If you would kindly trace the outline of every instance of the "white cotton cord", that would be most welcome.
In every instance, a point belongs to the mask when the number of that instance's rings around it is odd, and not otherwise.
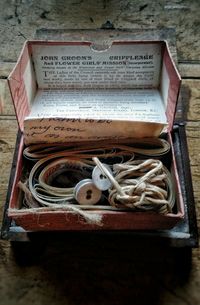
[[[160,213],[166,214],[171,212],[175,202],[175,193],[171,176],[169,172],[160,160],[151,158],[155,156],[159,157],[171,150],[168,142],[162,139],[152,139],[131,139],[128,145],[126,141],[111,141],[107,143],[102,142],[72,143],[57,145],[42,144],[29,146],[24,151],[24,155],[27,159],[37,161],[31,170],[28,179],[28,184],[19,182],[19,187],[24,193],[24,203],[30,210],[38,206],[46,207],[53,210],[60,210],[72,211],[82,216],[89,221],[90,217],[86,214],[91,210],[93,215],[95,211],[111,210],[115,211],[134,210],[139,211],[154,210]],[[73,181],[79,180],[80,173],[80,181],[90,176],[95,163],[100,170],[110,181],[112,185],[108,191],[102,195],[107,198],[102,205],[97,203],[93,206],[87,204],[79,206],[75,199],[75,184],[70,187],[54,187],[52,182],[57,176],[61,175],[68,170],[70,171],[68,184],[65,179],[65,185],[71,185],[71,176],[75,177]],[[99,159],[104,160],[107,158],[120,162],[122,157],[123,163],[113,164],[113,173],[109,171]],[[151,157],[145,160],[135,160],[135,154],[147,156]],[[112,159],[116,157],[121,157],[117,159]],[[124,162],[128,157],[128,161]]]
[[[171,213],[175,202],[175,193],[170,173],[160,160],[151,159],[145,160],[132,160],[122,164],[116,164],[113,166],[114,172],[113,176],[109,173],[101,162],[97,158],[93,158],[93,160],[107,178],[111,180],[112,186],[109,190],[109,195],[108,200],[111,205],[112,206],[120,208],[126,207],[135,210],[155,210],[164,214]]]
[[[48,184],[48,177],[54,174],[59,171],[60,172],[63,168],[71,170],[71,171],[79,169],[80,172],[86,169],[91,169],[91,165],[88,165],[87,162],[68,158],[59,158],[55,160],[55,158],[51,156],[42,159],[35,164],[31,170],[29,176],[28,182],[30,191],[33,197],[42,205],[47,205],[52,203],[61,202],[70,203],[71,200],[74,199],[74,187],[62,188],[54,187]],[[34,179],[35,173],[42,167],[44,168],[40,171],[39,178],[39,183],[34,183]]]

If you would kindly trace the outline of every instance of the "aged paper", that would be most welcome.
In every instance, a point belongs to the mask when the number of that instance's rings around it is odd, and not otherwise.
[[[131,43],[113,44],[112,47],[102,52],[96,52],[90,48],[90,45],[79,44],[71,45],[54,45],[34,44],[32,48],[34,65],[36,73],[38,88],[75,88],[73,89],[87,88],[155,88],[159,86],[161,63],[161,44],[157,43],[150,43],[146,44],[141,42]]]
[[[29,119],[40,118],[46,118],[57,117],[73,119],[90,119],[138,121],[153,122],[165,124],[166,123],[166,119],[164,107],[160,94],[157,90],[150,90],[118,89],[96,90],[91,89],[89,90],[39,90],[36,97],[29,116]]]
[[[95,52],[88,43],[76,43],[69,45],[62,45],[40,44],[39,42],[32,45],[32,54],[38,87],[38,91],[32,105],[30,113],[24,123],[25,143],[78,141],[148,137],[158,136],[162,129],[166,124],[166,118],[164,104],[158,89],[160,84],[161,58],[161,44],[140,42],[134,43],[116,43],[103,52]]]
[[[92,119],[77,119],[57,118],[35,119],[29,119],[27,118],[24,122],[24,130],[25,144],[42,143],[70,142],[81,141],[86,141],[113,140],[117,140],[129,138],[158,137],[160,133],[163,128],[163,124],[158,123],[144,122],[139,121],[137,122],[132,121],[108,120],[104,120],[100,119],[96,120]]]

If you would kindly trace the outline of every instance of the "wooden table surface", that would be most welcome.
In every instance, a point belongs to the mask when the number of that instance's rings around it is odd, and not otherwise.
[[[48,247],[44,249],[43,245],[36,240],[36,246],[32,254],[32,261],[28,261],[26,255],[26,244],[24,255],[20,257],[20,249],[13,249],[8,241],[0,241],[0,304],[10,305],[15,304],[149,304],[174,304],[178,305],[187,304],[200,304],[200,249],[176,249],[164,247],[159,244],[152,244],[151,239],[145,244],[140,241],[134,242],[127,236],[109,236],[105,237],[93,235],[88,237],[70,235],[66,240],[66,244],[61,244],[59,240],[47,241]],[[116,28],[142,29],[143,28],[172,27],[176,29],[178,65],[183,81],[181,92],[183,108],[183,119],[185,120],[196,207],[198,226],[200,222],[200,78],[199,1],[158,1],[154,3],[150,1],[66,1],[43,0],[39,1],[9,1],[1,0],[0,23],[0,164],[0,219],[2,219],[3,207],[5,200],[17,130],[17,125],[6,79],[14,65],[25,40],[33,38],[37,28],[56,28],[91,29],[99,28],[108,20],[113,23]]]

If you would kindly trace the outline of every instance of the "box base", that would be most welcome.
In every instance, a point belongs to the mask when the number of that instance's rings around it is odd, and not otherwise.
[[[188,155],[185,131],[184,125],[180,124],[175,126],[173,133],[173,141],[174,149],[178,165],[178,172],[183,196],[185,211],[185,217],[175,225],[173,222],[166,224],[163,217],[164,222],[160,225],[159,230],[153,225],[154,221],[154,216],[152,216],[152,227],[146,230],[144,222],[141,229],[138,223],[137,230],[132,227],[130,221],[127,222],[127,226],[122,229],[120,228],[120,224],[108,221],[108,225],[104,227],[100,230],[96,230],[96,234],[122,234],[130,234],[130,236],[139,236],[163,239],[172,246],[188,246],[195,247],[198,243],[198,239],[195,210],[192,185],[185,182],[192,180],[187,178],[191,176],[189,165]],[[20,133],[18,136],[15,154],[12,169],[5,209],[1,234],[2,238],[16,241],[17,240],[21,241],[27,240],[31,241],[32,237],[38,234],[44,234],[45,229],[41,226],[39,229],[34,225],[30,226],[30,218],[28,221],[28,225],[23,221],[23,228],[21,227],[21,223],[8,218],[7,214],[10,197],[10,191],[12,186],[18,151],[18,147],[21,136]],[[69,225],[67,235],[76,230],[78,235],[82,231],[88,231],[82,234],[95,234],[93,226],[87,227],[82,224],[74,227],[70,221],[70,217],[75,217],[72,214],[69,218]],[[65,234],[63,231],[62,224],[57,228],[50,225],[56,222],[53,214],[52,219],[46,227],[50,231],[45,233],[46,234],[52,234],[56,230],[55,234]],[[40,218],[40,223],[44,225],[44,219]],[[46,217],[45,214],[40,217]],[[113,226],[110,227],[111,222]]]

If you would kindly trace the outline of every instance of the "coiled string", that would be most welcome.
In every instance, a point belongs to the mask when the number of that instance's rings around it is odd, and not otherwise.
[[[62,146],[35,145],[24,150],[24,154],[27,158],[32,160],[40,158],[33,167],[30,172],[28,180],[28,185],[20,183],[19,186],[25,193],[27,200],[31,201],[31,195],[33,198],[33,206],[36,202],[40,205],[55,208],[73,209],[96,210],[110,209],[117,210],[154,210],[163,214],[172,212],[175,201],[175,192],[170,173],[159,159],[134,160],[134,152],[147,156],[159,156],[168,152],[170,148],[169,144],[166,140],[156,139],[153,143],[144,139],[144,148],[137,143],[132,145],[122,144],[115,144],[114,149],[112,143],[107,144],[102,147],[102,143],[91,143],[86,146],[75,147],[71,146],[67,148]],[[102,205],[89,205],[79,206],[75,200],[74,195],[74,189],[75,185],[68,187],[57,187],[51,185],[51,181],[53,177],[65,171],[69,171],[71,176],[78,175],[79,180],[90,177],[95,164],[99,167],[102,172],[110,179],[112,186],[108,191],[107,200],[107,204]],[[112,164],[113,174],[112,176],[98,158],[105,160],[107,158],[114,158],[122,156],[122,163],[116,163]],[[124,162],[123,155],[128,156],[128,161]]]
[[[130,157],[135,154],[152,157],[158,157],[163,155],[169,152],[170,148],[169,144],[166,140],[159,138],[145,138],[141,139],[120,140],[120,143],[116,141],[109,141],[109,143],[103,142],[102,141],[96,142],[85,142],[62,144],[53,145],[47,144],[41,144],[31,145],[25,148],[23,153],[26,159],[36,161],[50,156],[59,157],[67,157],[80,159],[91,158],[95,156],[100,158],[104,157],[105,158],[112,157],[121,156],[125,155]]]

